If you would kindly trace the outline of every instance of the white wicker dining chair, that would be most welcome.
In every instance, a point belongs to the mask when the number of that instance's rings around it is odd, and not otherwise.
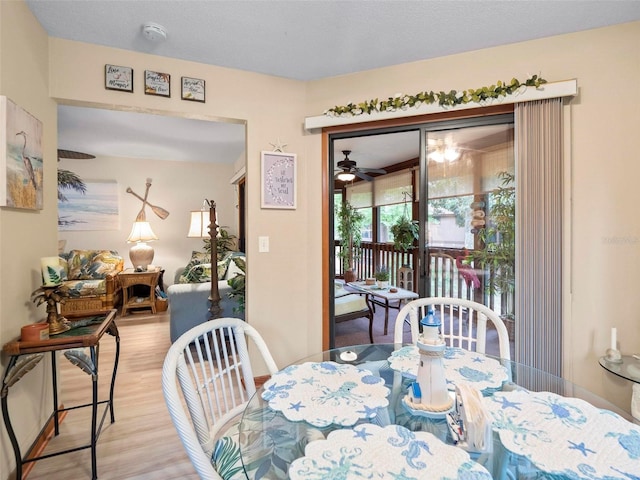
[[[508,331],[504,323],[497,313],[486,306],[477,302],[463,299],[448,297],[429,297],[409,301],[399,312],[396,319],[394,333],[394,343],[403,344],[403,333],[405,322],[409,323],[411,331],[411,342],[415,343],[419,334],[419,321],[427,315],[429,307],[433,307],[434,313],[440,316],[441,322],[441,333],[448,345],[482,353],[486,353],[486,341],[487,319],[492,322],[497,332],[499,343],[499,357],[506,360],[511,360]]]
[[[237,318],[222,318],[205,322],[185,332],[172,344],[165,358],[162,375],[162,388],[171,419],[194,467],[201,479],[245,478],[236,443],[232,438],[234,430],[237,436],[237,425],[246,404],[256,390],[253,372],[247,346],[248,337],[257,348],[270,374],[276,373],[278,369],[265,342],[256,329]]]

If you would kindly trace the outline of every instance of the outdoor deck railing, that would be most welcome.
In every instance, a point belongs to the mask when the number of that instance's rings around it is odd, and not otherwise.
[[[463,249],[445,248],[438,248],[429,250],[429,267],[428,272],[429,296],[446,296],[471,300],[484,304],[499,314],[507,314],[509,305],[513,305],[514,292],[496,293],[489,292],[486,286],[494,272],[477,268],[462,261],[469,252]],[[418,292],[418,282],[420,273],[415,266],[417,262],[417,254],[412,251],[404,252],[395,249],[393,244],[383,243],[362,242],[360,247],[356,248],[355,253],[354,269],[358,279],[372,278],[379,267],[383,265],[389,269],[390,277],[390,284],[398,285],[397,270],[405,264],[414,270],[414,290]],[[344,278],[344,271],[339,255],[341,245],[336,241],[336,277]]]

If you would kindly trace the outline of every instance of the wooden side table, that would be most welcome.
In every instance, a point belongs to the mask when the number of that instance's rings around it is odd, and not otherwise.
[[[122,288],[123,296],[123,300],[121,316],[125,316],[127,311],[142,308],[150,308],[154,315],[156,312],[155,299],[156,301],[155,288],[157,286],[162,271],[160,267],[153,271],[137,272],[133,269],[125,269],[118,274],[118,280]],[[132,294],[132,287],[138,285],[149,286],[149,297],[138,297]]]
[[[14,451],[16,463],[16,479],[22,479],[23,464],[88,448],[91,448],[92,478],[97,480],[96,444],[107,413],[110,413],[111,424],[115,421],[113,406],[114,389],[119,356],[120,338],[115,320],[116,310],[114,309],[106,313],[99,313],[92,316],[68,318],[72,329],[44,340],[32,341],[23,341],[17,339],[3,345],[3,352],[10,356],[3,376],[0,402],[5,426]],[[59,435],[60,413],[84,407],[92,407],[90,443],[49,454],[31,457],[35,444],[31,446],[23,458],[10,418],[7,399],[10,388],[43,359],[46,352],[51,352],[53,392],[53,407],[54,435]],[[91,403],[59,409],[57,380],[56,351],[65,350],[64,355],[70,362],[91,376],[93,390]],[[99,344],[105,332],[115,338],[116,348],[108,399],[98,400]],[[98,421],[98,407],[104,405],[102,419]],[[85,348],[89,349],[89,354],[85,354]]]

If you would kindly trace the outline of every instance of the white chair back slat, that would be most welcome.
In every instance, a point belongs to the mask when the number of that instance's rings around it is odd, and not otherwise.
[[[246,338],[250,338],[261,355],[269,374],[279,371],[265,342],[257,331],[240,319],[224,318],[206,322],[191,329],[178,338],[170,348],[165,358],[162,379],[162,388],[170,415],[188,455],[201,479],[221,479],[211,464],[211,456],[218,431],[231,420],[237,420],[248,400],[256,391]]]
[[[441,333],[449,346],[486,354],[486,338],[487,320],[491,321],[498,335],[500,357],[507,360],[511,359],[508,333],[505,325],[499,315],[484,305],[470,300],[448,297],[429,297],[409,301],[399,312],[396,319],[394,334],[394,343],[403,344],[404,328],[406,322],[410,323],[411,339],[412,344],[416,342],[419,334],[419,321],[426,316],[429,308],[433,308],[435,314],[439,315],[441,322]]]
[[[196,347],[200,359],[202,372],[203,388],[209,405],[210,417],[215,421],[223,416],[225,412],[229,410],[229,406],[227,400],[228,394],[226,386],[220,379],[222,374],[221,369],[224,368],[224,362],[226,358],[223,351],[222,355],[219,346],[219,338],[217,334],[220,330],[215,330],[205,333],[202,337],[202,341],[196,342]]]
[[[184,357],[180,357],[178,362],[177,373],[179,383],[181,387],[190,416],[193,427],[200,443],[206,442],[209,435],[210,425],[201,400],[202,391],[200,383],[193,380],[197,377],[197,373],[192,370],[194,364],[191,360],[187,361]]]

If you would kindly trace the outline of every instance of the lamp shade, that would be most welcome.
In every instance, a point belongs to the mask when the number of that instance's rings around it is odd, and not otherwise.
[[[197,211],[190,211],[190,224],[188,233],[186,237],[193,238],[209,238],[209,231],[208,227],[210,222],[208,210],[199,210]]]
[[[150,226],[149,222],[145,221],[138,221],[134,223],[131,232],[127,240],[128,243],[141,242],[145,242],[149,241],[158,240],[158,237],[154,233]]]
[[[344,181],[346,182],[351,181],[355,179],[355,174],[348,172],[342,172],[338,174],[336,178],[340,181]]]

